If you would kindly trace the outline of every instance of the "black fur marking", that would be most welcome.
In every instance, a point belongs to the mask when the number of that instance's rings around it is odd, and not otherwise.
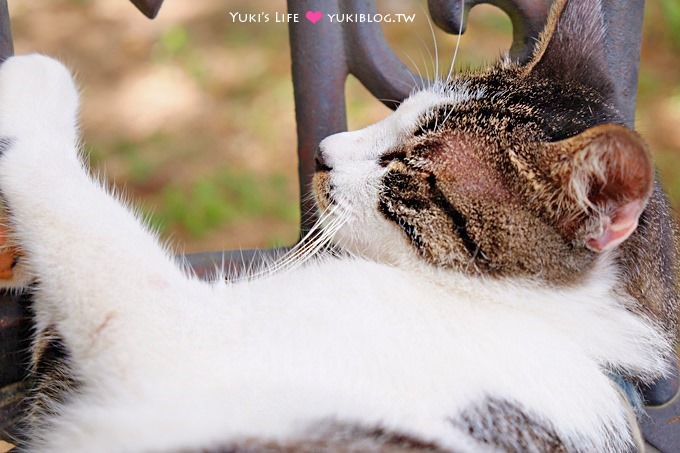
[[[13,138],[7,137],[0,137],[0,157],[3,156],[6,151],[10,149],[14,142]]]
[[[442,452],[447,451],[435,444],[398,431],[390,431],[381,427],[371,428],[357,425],[338,423],[333,423],[328,426],[321,426],[311,434],[300,438],[284,441],[277,441],[255,438],[245,439],[212,449],[204,449],[198,450],[205,453],[305,453],[328,452],[360,452],[365,451],[391,453],[420,452]],[[189,453],[183,449],[182,453]]]
[[[484,256],[479,245],[470,235],[467,226],[467,220],[464,215],[451,204],[437,186],[435,175],[429,174],[428,181],[432,196],[432,200],[453,222],[455,226],[455,232],[460,238],[465,248],[472,257],[483,262],[487,261]]]
[[[68,354],[62,340],[50,332],[45,334],[52,336],[45,344],[40,353],[39,357],[37,357],[33,365],[33,373],[37,375],[44,375],[49,373],[54,369],[64,363],[68,359]]]
[[[490,264],[479,244],[474,240],[468,230],[466,217],[450,203],[436,185],[436,178],[434,174],[428,173],[422,178],[397,171],[391,171],[384,176],[385,193],[379,199],[379,210],[385,217],[398,225],[404,232],[419,252],[425,253],[428,247],[426,241],[418,231],[417,227],[410,221],[404,210],[411,211],[409,215],[418,215],[434,205],[442,211],[452,222],[454,227],[453,231],[460,239],[464,248],[477,265],[484,266]]]
[[[430,204],[429,200],[421,198],[421,196],[415,188],[417,183],[414,177],[406,173],[402,173],[397,171],[391,171],[385,175],[384,180],[385,193],[380,197],[378,209],[386,218],[399,226],[420,253],[424,253],[426,249],[426,242],[416,227],[408,219],[404,214],[403,209],[409,210],[416,214],[428,208]]]
[[[378,164],[382,167],[387,167],[391,162],[396,161],[403,161],[407,158],[407,154],[401,147],[396,149],[388,152],[380,157]]]
[[[25,434],[20,433],[15,443],[21,448],[29,441],[28,436],[43,427],[44,420],[54,413],[55,407],[66,402],[78,389],[81,384],[71,371],[69,366],[70,358],[69,352],[55,327],[51,326],[37,334],[33,344],[33,355],[31,362],[30,378],[32,382],[32,388],[28,396],[29,405],[20,428]]]
[[[421,235],[417,231],[415,227],[400,217],[392,208],[390,203],[381,198],[379,202],[379,210],[387,219],[392,221],[400,227],[411,241],[414,246],[422,253],[425,249],[425,244]]]
[[[416,211],[420,211],[425,209],[430,205],[429,200],[422,199],[414,188],[413,177],[409,174],[397,172],[389,172],[384,179],[384,185],[389,191],[389,198],[397,202],[407,208]]]
[[[482,444],[489,446],[496,450],[507,452],[563,452],[572,451],[551,427],[542,424],[516,404],[505,400],[489,398],[482,403],[461,413],[458,417],[451,419],[453,426],[470,436]]]

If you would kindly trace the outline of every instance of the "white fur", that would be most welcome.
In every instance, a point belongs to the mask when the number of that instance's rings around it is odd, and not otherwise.
[[[569,441],[588,451],[604,451],[609,440],[598,430],[609,421],[627,439],[625,410],[604,371],[622,368],[649,378],[662,372],[666,341],[649,321],[629,313],[612,291],[617,272],[605,254],[591,280],[570,289],[546,288],[527,280],[483,280],[432,268],[415,260],[399,231],[371,210],[380,170],[374,161],[425,108],[441,101],[441,94],[424,93],[405,103],[396,115],[360,133],[337,135],[323,142],[335,171],[333,178],[349,218],[338,239],[368,257],[313,262],[293,271],[239,284],[207,283],[186,276],[148,230],[84,171],[76,152],[75,111],[78,98],[68,73],[59,63],[41,56],[13,57],[0,67],[0,136],[14,140],[0,160],[0,190],[10,206],[15,233],[40,283],[35,297],[38,326],[56,325],[73,359],[73,369],[84,385],[78,397],[64,406],[41,433],[35,433],[34,448],[46,451],[152,451],[213,446],[243,437],[291,439],[328,419],[398,429],[461,451],[483,451],[472,438],[454,428],[448,419],[488,396],[518,401]]]

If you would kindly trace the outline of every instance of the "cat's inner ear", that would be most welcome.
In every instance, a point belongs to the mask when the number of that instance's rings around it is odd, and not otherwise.
[[[575,81],[602,93],[606,93],[611,89],[609,80],[604,76],[605,56],[603,46],[605,30],[600,0],[555,0],[551,8],[546,26],[541,34],[530,59],[523,67],[525,74],[537,74],[543,77]]]
[[[617,246],[632,234],[637,227],[639,218],[653,189],[653,164],[645,145],[636,133],[622,126],[611,124],[606,124],[593,127],[573,137],[545,145],[545,157],[550,159],[551,179],[562,187],[562,193],[558,200],[558,221],[564,231],[579,235],[587,247],[598,252],[609,250]]]

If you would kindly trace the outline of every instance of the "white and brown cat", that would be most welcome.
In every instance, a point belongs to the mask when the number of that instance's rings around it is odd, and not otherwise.
[[[6,204],[12,241],[24,254],[16,267],[15,286],[34,281],[35,340],[32,366],[34,389],[21,448],[28,451],[76,452],[191,451],[537,451],[619,452],[640,449],[639,433],[629,405],[612,376],[643,384],[663,375],[676,337],[676,298],[655,298],[637,284],[640,297],[631,289],[629,239],[641,221],[652,231],[657,218],[652,161],[638,134],[622,126],[620,115],[606,102],[610,86],[593,57],[604,33],[598,1],[558,1],[531,61],[521,64],[505,62],[479,74],[464,74],[411,95],[390,117],[366,129],[327,137],[319,148],[314,188],[320,218],[318,238],[331,240],[341,256],[314,258],[299,266],[239,282],[197,280],[132,211],[86,171],[78,151],[77,92],[68,71],[58,62],[38,55],[11,58],[0,66],[0,192]],[[638,246],[640,257],[654,253]],[[665,270],[675,279],[674,265]]]

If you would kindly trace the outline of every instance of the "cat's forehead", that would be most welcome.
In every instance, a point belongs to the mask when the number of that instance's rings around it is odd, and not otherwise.
[[[467,82],[453,82],[445,84],[437,82],[428,87],[413,93],[398,107],[397,112],[405,122],[411,122],[416,120],[421,116],[433,110],[442,105],[453,106],[472,100],[476,100],[483,97],[486,90],[480,86],[474,88]]]

